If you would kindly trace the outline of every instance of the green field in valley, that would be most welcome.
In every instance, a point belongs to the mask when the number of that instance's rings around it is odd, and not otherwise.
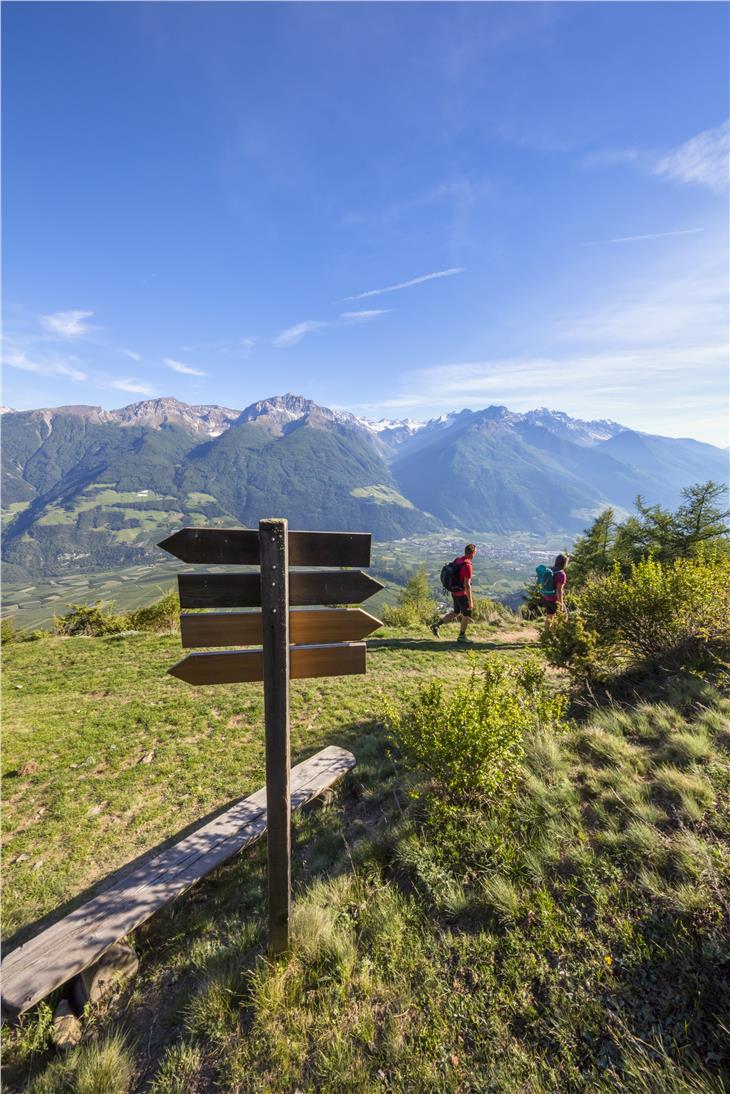
[[[177,573],[206,567],[186,567],[172,559],[166,559],[160,550],[159,558],[144,564],[85,572],[76,565],[72,573],[54,578],[4,582],[2,588],[2,613],[21,629],[48,628],[54,614],[61,615],[75,602],[112,601],[118,610],[129,611],[147,603],[173,587]],[[498,598],[517,598],[527,582],[534,576],[535,565],[565,548],[568,538],[558,535],[545,539],[525,533],[512,536],[478,535],[472,533],[481,547],[475,571],[475,589],[478,595]],[[395,602],[398,590],[410,574],[421,565],[425,566],[433,592],[440,595],[438,576],[442,565],[460,553],[469,534],[452,531],[445,533],[373,545],[373,564],[369,571],[386,584],[386,592],[370,601],[370,610],[376,614],[383,604]]]
[[[573,712],[561,729],[538,728],[526,738],[516,783],[491,801],[444,811],[428,779],[406,769],[383,724],[383,700],[398,704],[428,680],[443,680],[447,691],[482,670],[488,657],[514,665],[539,655],[534,626],[518,621],[475,625],[472,652],[454,646],[455,629],[435,639],[425,627],[377,632],[370,644],[368,676],[297,681],[292,684],[292,762],[334,742],[353,750],[358,765],[325,803],[294,818],[294,940],[291,955],[273,964],[264,957],[265,844],[259,842],[134,933],[141,971],[86,1014],[82,1046],[62,1057],[50,1042],[51,998],[4,1032],[6,1091],[292,1092],[349,1091],[722,1091],[730,1024],[728,882],[730,704],[705,684],[679,684],[663,703]],[[113,870],[213,811],[264,785],[262,698],[259,684],[193,689],[164,674],[180,655],[179,635],[134,634],[117,638],[50,638],[7,645],[3,681],[5,717],[3,851],[5,938],[13,946]],[[549,670],[549,688],[560,691],[563,675]]]

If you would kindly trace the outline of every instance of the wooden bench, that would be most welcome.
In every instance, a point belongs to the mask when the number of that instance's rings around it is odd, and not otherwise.
[[[108,947],[126,935],[209,873],[263,834],[267,825],[266,792],[264,787],[138,867],[123,874],[110,886],[4,958],[1,967],[3,1012],[13,1015],[22,1013],[96,961]],[[352,753],[336,746],[329,746],[291,770],[291,809],[298,808],[315,798],[355,765]]]

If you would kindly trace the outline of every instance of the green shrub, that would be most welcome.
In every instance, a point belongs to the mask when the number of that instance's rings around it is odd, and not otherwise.
[[[121,634],[128,631],[164,632],[177,629],[180,609],[178,593],[172,590],[150,604],[127,613],[114,613],[113,604],[100,601],[90,604],[72,604],[66,614],[59,618],[54,618],[53,632],[60,635],[101,637]]]
[[[560,726],[565,708],[565,697],[552,695],[547,688],[542,668],[532,659],[515,666],[489,657],[482,672],[474,672],[468,682],[447,693],[442,681],[434,681],[420,688],[416,695],[399,710],[386,704],[385,717],[391,734],[407,765],[429,777],[444,797],[455,803],[477,796],[493,794],[512,780],[522,755],[525,735],[532,730]]]
[[[397,628],[408,628],[419,625],[421,621],[414,605],[410,604],[403,605],[385,605],[382,610],[381,614],[383,623],[387,626]]]
[[[121,614],[117,614],[112,611],[113,605],[108,604],[108,610],[104,610],[107,606],[101,601],[97,601],[93,604],[72,604],[69,611],[61,617],[54,619],[54,633],[72,636],[100,636],[117,633],[128,628],[129,624],[128,616]]]
[[[39,629],[35,629],[30,631],[18,629],[12,619],[8,617],[2,620],[0,624],[0,643],[4,645],[16,642],[30,642],[39,640],[48,636],[49,632]]]
[[[474,597],[472,617],[473,621],[493,623],[510,618],[511,612],[503,605],[487,597]]]
[[[407,628],[423,624],[431,623],[437,616],[437,603],[431,596],[427,577],[423,566],[411,576],[403,589],[399,592],[396,606],[386,606],[382,612],[383,622],[389,626],[399,628]]]
[[[582,681],[589,678],[596,678],[602,676],[602,668],[598,655],[598,635],[587,627],[585,621],[577,611],[568,616],[562,614],[557,616],[552,626],[544,629],[540,637],[540,643],[548,659],[552,664],[562,667],[569,667],[575,677]]]
[[[577,598],[576,612],[567,620],[559,619],[542,640],[546,654],[553,663],[568,665],[580,675],[595,677],[628,669],[682,668],[700,670],[726,663],[730,657],[730,560],[701,557],[683,559],[664,565],[650,557],[632,565],[624,576],[617,565],[608,575],[590,577]]]
[[[525,618],[530,619],[534,619],[538,618],[542,615],[544,603],[541,588],[536,581],[528,585],[525,591],[525,596],[522,608],[522,613]]]
[[[180,603],[178,594],[176,590],[170,590],[151,604],[130,612],[128,618],[128,627],[131,629],[158,632],[163,632],[177,629],[179,622]]]

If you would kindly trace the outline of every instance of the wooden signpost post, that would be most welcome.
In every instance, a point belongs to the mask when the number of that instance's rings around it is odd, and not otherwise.
[[[261,608],[257,611],[181,613],[181,635],[183,648],[255,645],[259,648],[190,654],[167,671],[192,685],[263,681],[265,714],[269,916],[269,948],[273,954],[288,949],[291,877],[289,679],[366,673],[365,637],[382,624],[376,618],[357,608],[307,608],[303,606],[361,603],[384,586],[359,570],[293,570],[289,567],[369,566],[371,537],[368,533],[289,532],[286,519],[261,520],[258,530],[183,528],[158,545],[187,564],[260,565],[260,573],[180,574],[178,578],[181,608]]]

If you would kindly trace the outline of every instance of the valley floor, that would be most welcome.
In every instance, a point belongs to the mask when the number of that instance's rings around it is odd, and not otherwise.
[[[442,816],[431,811],[423,787],[403,771],[382,727],[382,702],[408,696],[419,683],[439,677],[449,686],[479,668],[488,654],[513,660],[536,652],[534,627],[475,625],[473,654],[454,646],[455,628],[436,641],[425,628],[380,632],[371,643],[366,676],[292,683],[292,761],[334,742],[354,751],[359,765],[329,801],[294,819],[295,876],[294,947],[288,959],[272,964],[263,955],[265,842],[236,858],[134,934],[140,974],[88,1014],[83,1046],[61,1058],[49,1046],[50,1007],[43,1004],[5,1033],[5,1090],[199,1092],[442,1091],[723,1091],[730,1077],[729,886],[730,703],[705,685],[679,684],[664,703],[598,711],[553,737],[540,732],[528,741],[518,786],[494,806]],[[262,702],[257,684],[192,689],[164,674],[179,655],[179,635],[52,639],[7,646],[4,675],[4,936],[14,946],[63,905],[69,906],[107,873],[219,807],[264,785]]]

